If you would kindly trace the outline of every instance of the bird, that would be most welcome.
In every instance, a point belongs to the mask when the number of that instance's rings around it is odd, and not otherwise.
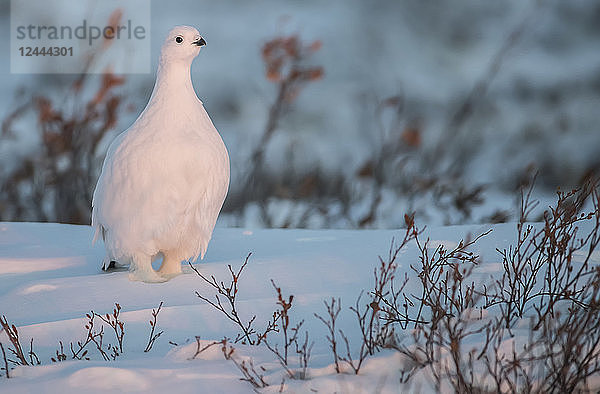
[[[195,27],[187,26],[175,26],[168,34],[161,48],[154,87],[149,102],[133,124],[114,139],[109,146],[92,198],[92,226],[95,230],[93,243],[102,238],[107,253],[101,264],[104,270],[117,266],[129,266],[129,279],[133,281],[164,282],[182,273],[181,262],[204,258],[217,219],[228,191],[230,174],[228,150],[196,93],[191,80],[191,65],[206,42]],[[152,263],[162,258],[162,264],[158,270],[153,270]]]

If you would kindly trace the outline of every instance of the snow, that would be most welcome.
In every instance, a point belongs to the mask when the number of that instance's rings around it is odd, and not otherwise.
[[[42,366],[17,368],[11,371],[14,378],[1,381],[0,391],[19,393],[41,390],[50,393],[79,390],[97,393],[117,389],[127,392],[163,392],[173,386],[180,392],[249,392],[252,386],[239,380],[240,373],[230,361],[225,360],[218,346],[208,350],[195,360],[189,360],[196,348],[195,336],[200,336],[204,343],[221,340],[224,336],[235,337],[236,329],[226,318],[196,297],[195,291],[212,297],[212,290],[187,266],[182,267],[185,273],[165,283],[151,284],[129,281],[126,271],[103,273],[100,269],[103,253],[101,242],[92,247],[93,230],[87,226],[41,223],[0,223],[0,297],[1,313],[18,327],[21,339],[27,349],[30,338],[34,338],[34,349],[42,361]],[[358,344],[359,334],[347,307],[353,304],[360,290],[369,288],[378,255],[386,255],[392,238],[403,235],[400,230],[294,230],[217,228],[204,261],[195,265],[204,274],[228,281],[227,263],[238,268],[248,253],[253,252],[240,281],[239,310],[245,319],[257,313],[257,321],[265,321],[275,308],[275,295],[270,279],[295,299],[290,317],[295,321],[306,319],[305,326],[314,342],[308,380],[285,381],[285,388],[291,392],[306,392],[312,389],[329,392],[369,392],[374,387],[381,387],[382,392],[398,392],[397,371],[402,363],[397,352],[383,352],[367,360],[360,375],[334,373],[323,326],[312,314],[324,312],[323,301],[340,296],[344,307],[339,321],[351,341]],[[93,310],[98,313],[110,313],[116,301],[122,306],[122,318],[125,323],[124,353],[114,361],[106,362],[91,348],[89,361],[50,362],[61,340],[68,355],[68,344],[85,338],[85,314]],[[266,368],[265,379],[272,384],[265,392],[277,392],[283,376],[273,355],[264,348],[235,344],[236,354]],[[481,240],[477,250],[490,264],[490,274],[498,270],[495,248],[511,240],[514,224],[493,225],[493,234]],[[454,245],[469,234],[478,234],[489,229],[489,225],[432,228],[426,232],[434,245]],[[142,352],[148,339],[150,313],[162,300],[165,304],[158,317],[157,330],[165,331],[149,353]],[[411,246],[401,252],[399,271],[409,270],[409,264],[416,263],[415,248]],[[115,342],[109,330],[105,330],[105,344]]]
[[[17,326],[24,350],[28,351],[30,338],[43,365],[18,367],[10,371],[11,379],[0,379],[0,391],[13,393],[83,391],[94,393],[110,391],[161,393],[176,387],[178,392],[245,393],[253,390],[232,361],[224,358],[220,343],[193,357],[199,343],[203,347],[227,337],[234,338],[239,331],[225,316],[198,298],[195,291],[212,299],[215,291],[199,278],[188,265],[183,264],[183,274],[165,283],[130,282],[127,271],[101,272],[100,267],[103,255],[102,245],[91,246],[92,227],[45,223],[0,223],[0,313]],[[398,351],[384,350],[366,359],[359,374],[355,375],[346,364],[341,364],[342,373],[336,373],[326,337],[326,328],[313,314],[325,315],[324,300],[341,298],[342,310],[336,325],[347,335],[354,353],[361,339],[355,318],[348,308],[353,305],[359,293],[371,289],[373,269],[378,265],[378,256],[387,256],[392,238],[397,240],[404,235],[404,230],[300,230],[217,228],[204,261],[193,264],[203,275],[229,282],[228,263],[237,271],[249,252],[253,252],[239,281],[238,310],[243,321],[255,316],[260,329],[276,308],[276,294],[269,280],[282,288],[284,296],[295,295],[290,317],[293,324],[302,320],[314,344],[308,370],[308,379],[289,379],[271,352],[263,345],[234,344],[234,361],[252,362],[270,385],[260,392],[275,393],[281,389],[289,393],[322,392],[365,393],[434,392],[434,386],[426,368],[407,383],[400,383],[400,371],[411,365]],[[426,229],[421,239],[429,239],[428,249],[456,247],[460,242],[491,230],[490,234],[480,239],[470,250],[482,258],[471,278],[477,283],[489,283],[501,276],[503,269],[498,251],[514,243],[516,224],[435,227]],[[68,344],[86,339],[86,313],[110,314],[115,303],[120,303],[125,330],[122,354],[113,361],[104,361],[95,348],[89,347],[89,360],[71,360]],[[411,243],[401,250],[397,262],[400,276],[419,264],[416,245]],[[515,326],[515,336],[505,338],[499,347],[511,353],[513,343],[520,347],[528,338],[528,320],[524,319]],[[150,331],[149,320],[161,301],[163,305],[158,317],[156,329],[163,332],[149,353],[144,352]],[[493,316],[488,311],[477,308],[463,311],[463,321],[470,320],[475,329]],[[466,352],[483,340],[483,333],[466,337],[461,348]],[[50,362],[59,347],[59,340],[63,343],[67,360],[59,363]],[[106,325],[103,346],[116,343],[112,329]],[[408,282],[407,293],[419,292],[419,280]],[[591,264],[600,264],[600,251],[591,253]],[[410,338],[413,332],[410,328],[401,332],[399,338]],[[577,252],[572,259],[581,263],[586,256]],[[271,333],[268,339],[274,343],[280,339],[278,333]],[[6,335],[0,332],[0,339],[6,348],[8,343]],[[580,223],[581,231],[586,231],[590,223]],[[600,383],[594,376],[590,382],[594,386]]]

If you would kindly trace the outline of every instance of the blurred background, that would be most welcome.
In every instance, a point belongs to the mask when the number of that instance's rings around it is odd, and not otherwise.
[[[152,71],[156,69],[159,48],[172,26],[185,23],[197,27],[208,43],[191,67],[194,87],[229,149],[232,174],[231,188],[217,226],[300,228],[394,228],[404,226],[404,215],[413,213],[420,223],[435,225],[516,221],[518,191],[537,175],[534,195],[544,203],[553,199],[556,189],[574,187],[600,172],[600,4],[597,0],[545,1],[509,0],[493,2],[466,0],[448,2],[432,0],[293,0],[218,1],[180,0],[151,2]],[[109,142],[133,122],[150,98],[155,74],[92,75],[9,74],[9,38],[0,42],[3,59],[0,70],[0,221],[48,221],[89,224],[91,195]],[[0,0],[0,24],[4,37],[10,36],[10,1]]]

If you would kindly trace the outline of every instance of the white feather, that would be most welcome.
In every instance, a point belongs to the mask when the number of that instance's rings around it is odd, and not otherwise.
[[[181,261],[204,256],[229,186],[229,159],[225,145],[193,89],[190,76],[190,68],[201,47],[194,43],[201,37],[195,28],[179,25],[170,32],[162,48],[155,86],[149,102],[134,124],[116,138],[109,147],[93,197],[92,225],[96,228],[95,240],[102,235],[107,251],[105,264],[111,261],[130,266],[130,279],[150,282],[162,281],[181,272]],[[159,256],[164,256],[161,268],[157,273],[152,269],[151,261]],[[177,43],[177,37],[182,37],[183,42]]]

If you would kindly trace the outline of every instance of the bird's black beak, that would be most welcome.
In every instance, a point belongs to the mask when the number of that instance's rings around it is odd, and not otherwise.
[[[206,45],[206,41],[202,37],[196,41],[192,42],[192,44],[199,46],[204,46]]]

